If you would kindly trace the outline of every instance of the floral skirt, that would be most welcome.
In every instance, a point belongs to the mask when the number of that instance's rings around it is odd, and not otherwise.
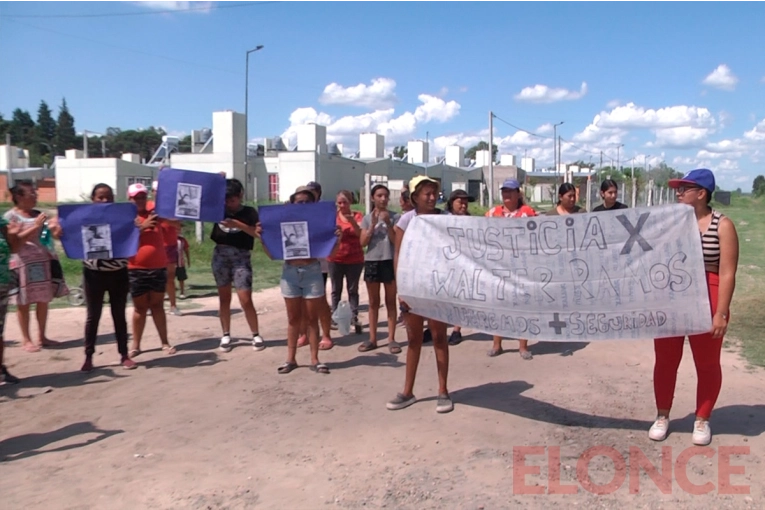
[[[11,264],[16,280],[12,294],[15,295],[17,305],[28,305],[34,303],[49,303],[55,298],[67,296],[70,292],[64,280],[62,267],[56,256],[44,247],[28,244],[22,248],[18,254],[14,255]]]

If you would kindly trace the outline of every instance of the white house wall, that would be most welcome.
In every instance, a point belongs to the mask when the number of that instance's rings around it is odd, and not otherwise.
[[[152,167],[128,162],[113,158],[83,159],[70,159],[58,158],[56,162],[56,184],[57,202],[79,202],[88,200],[94,186],[99,183],[104,183],[109,185],[114,189],[117,200],[126,200],[127,188],[129,184],[128,178],[134,178],[146,179],[150,184],[156,172]]]

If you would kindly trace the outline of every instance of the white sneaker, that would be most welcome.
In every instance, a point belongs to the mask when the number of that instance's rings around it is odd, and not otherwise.
[[[172,307],[169,309],[169,313],[175,316],[183,316],[183,313],[176,307]]]
[[[228,352],[231,350],[231,338],[229,334],[222,336],[219,348],[221,351]]]
[[[711,443],[712,435],[711,429],[708,420],[696,419],[692,436],[692,441],[694,445],[701,446],[706,446]]]
[[[264,339],[258,334],[259,335],[254,335],[253,338],[252,343],[254,352],[255,351],[261,351],[265,349],[266,347]]]
[[[656,441],[662,441],[666,438],[668,431],[669,425],[669,421],[668,417],[659,415],[649,430],[649,439]]]

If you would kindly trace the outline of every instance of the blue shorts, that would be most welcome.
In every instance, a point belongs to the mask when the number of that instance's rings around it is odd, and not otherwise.
[[[320,263],[317,261],[304,266],[296,266],[285,263],[283,267],[282,277],[280,283],[281,292],[284,298],[293,298],[316,299],[325,296],[325,292],[326,286]]]

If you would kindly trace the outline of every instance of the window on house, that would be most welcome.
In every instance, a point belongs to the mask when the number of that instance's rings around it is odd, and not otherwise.
[[[140,183],[149,188],[151,187],[152,183],[153,182],[151,177],[128,177],[126,178],[127,182],[128,187],[129,186],[136,183]]]

